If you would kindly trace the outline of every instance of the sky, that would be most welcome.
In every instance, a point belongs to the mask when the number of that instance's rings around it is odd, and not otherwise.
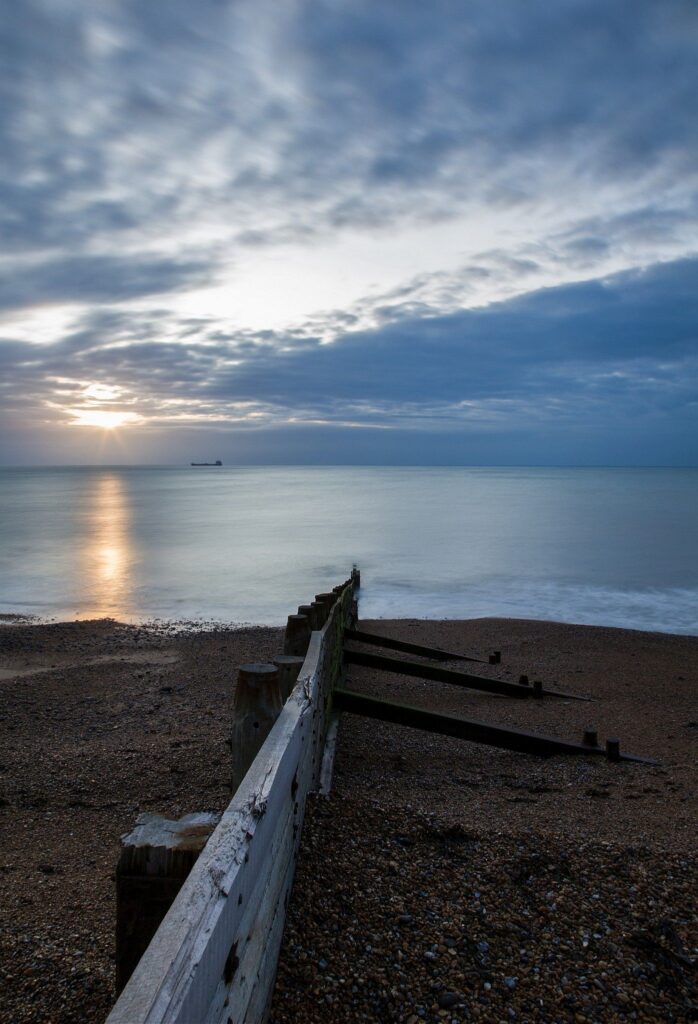
[[[430,0],[166,0],[20,0],[7,6],[0,39],[0,464],[182,463],[219,458],[228,463],[698,465],[698,4],[693,0]]]

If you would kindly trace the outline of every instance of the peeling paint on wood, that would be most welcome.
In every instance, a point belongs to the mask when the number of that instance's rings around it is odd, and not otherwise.
[[[342,675],[342,634],[350,613],[354,586],[351,580],[332,604],[323,630],[312,632],[298,680],[214,832],[108,1018],[107,1024],[207,1024],[260,1024],[268,1013],[290,889],[293,879],[307,795],[318,788],[333,688]]]

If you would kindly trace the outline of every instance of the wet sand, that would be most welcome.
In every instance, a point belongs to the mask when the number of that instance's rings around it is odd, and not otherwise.
[[[482,673],[516,681],[521,673],[597,699],[594,705],[560,701],[517,702],[351,667],[350,681],[358,689],[440,710],[577,739],[586,725],[621,738],[623,749],[660,759],[658,768],[559,757],[543,760],[343,715],[332,799],[310,809],[282,959],[273,1020],[539,1020],[691,1019],[692,970],[683,960],[698,943],[692,885],[695,858],[698,638],[493,619],[446,623],[409,621],[364,623],[362,627],[457,650],[502,650],[501,666],[476,666]],[[0,1020],[17,1021],[103,1021],[113,1001],[114,871],[121,834],[131,829],[139,810],[156,811],[174,817],[196,810],[219,810],[229,801],[227,733],[237,665],[274,656],[281,648],[280,630],[253,628],[187,632],[122,626],[109,620],[37,626],[6,619],[0,630]],[[655,972],[639,963],[636,948],[613,940],[621,953],[608,952],[609,991],[599,994],[601,1010],[586,1006],[579,971],[566,978],[565,957],[545,961],[535,928],[515,940],[530,960],[548,964],[541,989],[551,1001],[534,1010],[519,962],[506,969],[511,947],[497,937],[521,891],[520,871],[502,875],[502,865],[545,854],[552,864],[569,863],[566,922],[573,927],[572,907],[586,913],[589,877],[575,860],[580,848],[615,916],[645,915],[635,929]],[[463,898],[475,885],[499,894],[492,935],[480,939]],[[472,966],[482,941],[492,946],[489,964]],[[350,958],[363,981],[336,969]],[[500,979],[516,968],[519,979],[511,990]],[[624,876],[617,864],[639,865],[637,877]],[[671,1016],[652,1017],[659,995]],[[462,952],[465,927],[475,945]],[[440,1005],[449,994],[469,1002]],[[629,1017],[641,997],[647,1010]],[[356,918],[359,930],[336,926]],[[372,935],[357,947],[362,927]],[[445,975],[444,962],[460,967]]]

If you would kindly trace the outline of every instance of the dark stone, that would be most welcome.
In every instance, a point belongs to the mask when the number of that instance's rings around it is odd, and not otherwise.
[[[463,1000],[461,996],[451,991],[445,991],[440,994],[437,1000],[438,1004],[441,1009],[448,1009],[459,1005]]]

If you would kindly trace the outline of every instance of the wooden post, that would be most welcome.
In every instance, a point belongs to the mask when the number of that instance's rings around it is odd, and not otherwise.
[[[220,814],[201,812],[187,815],[177,821],[168,820],[157,814],[144,813],[139,816],[132,832],[122,837],[122,849],[116,870],[116,993],[123,989],[220,818]]]
[[[489,664],[497,664],[501,663],[501,651],[495,651],[488,657]]]
[[[609,760],[616,762],[620,760],[620,741],[616,738],[606,740],[606,755]]]
[[[305,657],[310,639],[311,628],[308,617],[304,615],[290,615],[288,617],[284,643],[284,654]]]
[[[314,631],[322,628],[319,622],[319,617],[317,613],[317,607],[313,603],[308,605],[302,605],[298,607],[298,615],[304,615],[308,618],[311,631]]]
[[[529,678],[527,674],[521,674],[519,678],[519,684],[521,685],[528,686],[529,684]]]
[[[539,698],[543,697],[543,685],[541,680],[533,680],[533,691],[534,697]]]
[[[233,766],[232,777],[232,790],[234,794],[270,731],[283,706],[277,666],[271,663],[255,663],[240,666],[234,701],[231,745]]]
[[[583,744],[587,746],[594,747],[598,747],[598,734],[596,730],[592,728],[586,728],[583,733]]]
[[[282,700],[285,702],[295,684],[304,661],[302,656],[279,655],[274,658],[274,665],[277,667],[279,675],[279,683]]]
[[[325,622],[336,600],[337,600],[337,596],[333,593],[324,593],[315,595],[315,601],[323,606],[325,616],[324,620]]]
[[[313,612],[315,628],[319,630],[323,628],[328,616],[328,612],[325,603],[314,600],[311,605]]]

